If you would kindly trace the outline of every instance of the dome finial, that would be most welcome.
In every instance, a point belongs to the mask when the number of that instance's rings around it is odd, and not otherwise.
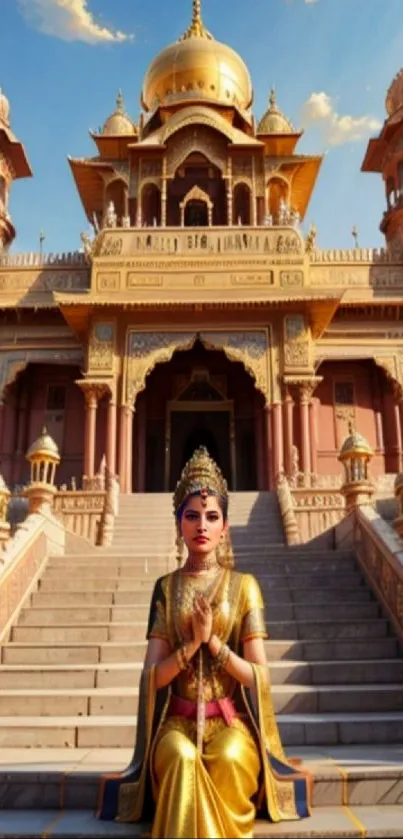
[[[201,0],[192,0],[193,9],[191,25],[181,38],[180,40],[186,40],[192,38],[205,38],[213,40],[213,36],[207,30],[204,25],[201,10]]]
[[[276,91],[274,85],[271,88],[270,92],[269,101],[270,109],[272,110],[277,109],[277,102]]]
[[[120,114],[124,114],[124,101],[122,91],[120,88],[117,95],[116,104],[116,112]]]

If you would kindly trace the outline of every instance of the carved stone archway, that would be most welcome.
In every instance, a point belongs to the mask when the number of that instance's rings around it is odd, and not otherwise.
[[[176,351],[190,350],[198,339],[206,349],[223,351],[229,360],[241,363],[254,380],[256,388],[261,392],[268,406],[271,402],[271,387],[269,371],[269,354],[270,346],[268,330],[258,329],[248,331],[234,330],[207,330],[199,332],[140,332],[129,330],[127,338],[126,392],[126,403],[133,407],[139,393],[145,389],[147,377],[159,363],[169,362]]]
[[[208,227],[212,227],[214,205],[208,194],[195,184],[189,191],[180,204],[180,223],[181,227],[185,227],[185,214],[187,205],[191,202],[199,202],[207,205]]]

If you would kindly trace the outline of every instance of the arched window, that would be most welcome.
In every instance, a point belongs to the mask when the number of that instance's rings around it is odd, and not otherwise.
[[[148,227],[156,226],[160,226],[161,222],[161,196],[160,191],[155,184],[150,183],[143,187],[141,199],[142,215],[142,224]]]
[[[234,224],[251,225],[251,191],[248,185],[243,183],[240,183],[235,186],[234,192],[233,203],[234,208],[233,217]]]
[[[289,186],[287,182],[281,178],[271,178],[268,184],[268,199],[269,213],[272,217],[275,223],[278,223],[280,212],[280,207],[282,203],[288,205],[289,201]]]

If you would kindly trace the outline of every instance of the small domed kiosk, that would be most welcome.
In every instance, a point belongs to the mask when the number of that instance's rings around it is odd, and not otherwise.
[[[44,427],[40,436],[31,446],[28,451],[26,457],[31,466],[31,481],[25,493],[29,501],[29,513],[43,512],[50,509],[56,489],[55,482],[55,476],[56,468],[60,462],[60,456],[58,448],[55,442]]]
[[[351,430],[349,435],[344,442],[338,458],[343,465],[345,471],[344,482],[341,490],[346,500],[346,507],[348,513],[356,508],[370,503],[374,491],[374,487],[369,477],[369,465],[374,454],[372,449],[365,437],[356,431]]]

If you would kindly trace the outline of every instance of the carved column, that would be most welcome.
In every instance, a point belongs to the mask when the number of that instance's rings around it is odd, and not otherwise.
[[[84,456],[84,473],[88,479],[94,478],[95,470],[95,457],[96,435],[96,426],[98,402],[97,394],[93,391],[84,391],[86,403],[85,447]]]
[[[112,393],[108,404],[107,421],[106,459],[108,471],[112,475],[116,475],[116,455],[117,433],[117,402],[115,393]]]
[[[272,407],[266,405],[264,409],[265,425],[266,460],[267,478],[267,486],[268,490],[275,489],[273,456],[273,428]]]
[[[311,471],[311,456],[310,433],[309,413],[310,395],[310,389],[303,385],[300,389],[300,421],[301,443],[300,455],[301,461],[301,470],[305,475],[309,475]]]
[[[167,222],[167,164],[166,159],[164,156],[163,163],[162,185],[161,192],[161,226],[166,228]]]
[[[255,434],[256,452],[257,474],[257,483],[259,491],[264,491],[266,488],[266,474],[265,465],[266,459],[264,453],[263,426],[262,419],[262,412],[261,407],[257,404],[255,404],[254,411],[254,426]]]
[[[137,422],[136,448],[137,454],[137,491],[141,493],[145,493],[146,477],[146,405],[144,399],[140,400],[137,405],[137,410],[136,414]]]
[[[285,455],[285,471],[288,476],[292,475],[293,459],[293,447],[294,443],[293,422],[294,403],[291,395],[287,390],[287,393],[283,407],[284,417]]]
[[[232,162],[232,158],[230,157],[227,162],[227,182],[226,186],[227,196],[227,225],[232,227],[233,223],[233,177]]]
[[[124,493],[131,494],[132,490],[133,458],[133,418],[134,410],[133,405],[122,405],[120,409],[120,444],[119,471],[121,491]]]
[[[384,420],[387,439],[389,443],[387,453],[387,461],[386,465],[389,472],[399,472],[401,464],[402,446],[400,420],[400,412],[398,403],[400,396],[400,390],[397,384],[393,384],[385,396],[384,411],[386,407],[386,413],[384,413]]]
[[[82,391],[84,396],[86,405],[85,426],[84,459],[84,476],[89,479],[93,478],[95,474],[96,436],[98,402],[109,389],[108,385],[99,382],[88,380],[75,381]]]
[[[251,196],[252,200],[251,217],[251,222],[253,226],[257,226],[257,209],[256,186],[256,172],[255,159],[253,156],[252,161],[252,187]]]
[[[283,429],[282,402],[274,403],[272,407],[272,454],[274,478],[274,484],[278,480],[278,476],[284,472],[284,442]]]
[[[230,422],[230,453],[231,461],[232,483],[232,491],[236,491],[237,487],[236,464],[236,447],[235,428],[235,424],[234,417],[235,416],[231,415]]]
[[[317,423],[318,401],[317,399],[312,399],[309,406],[310,441],[311,459],[311,469],[312,473],[317,474],[318,472],[318,446]]]

